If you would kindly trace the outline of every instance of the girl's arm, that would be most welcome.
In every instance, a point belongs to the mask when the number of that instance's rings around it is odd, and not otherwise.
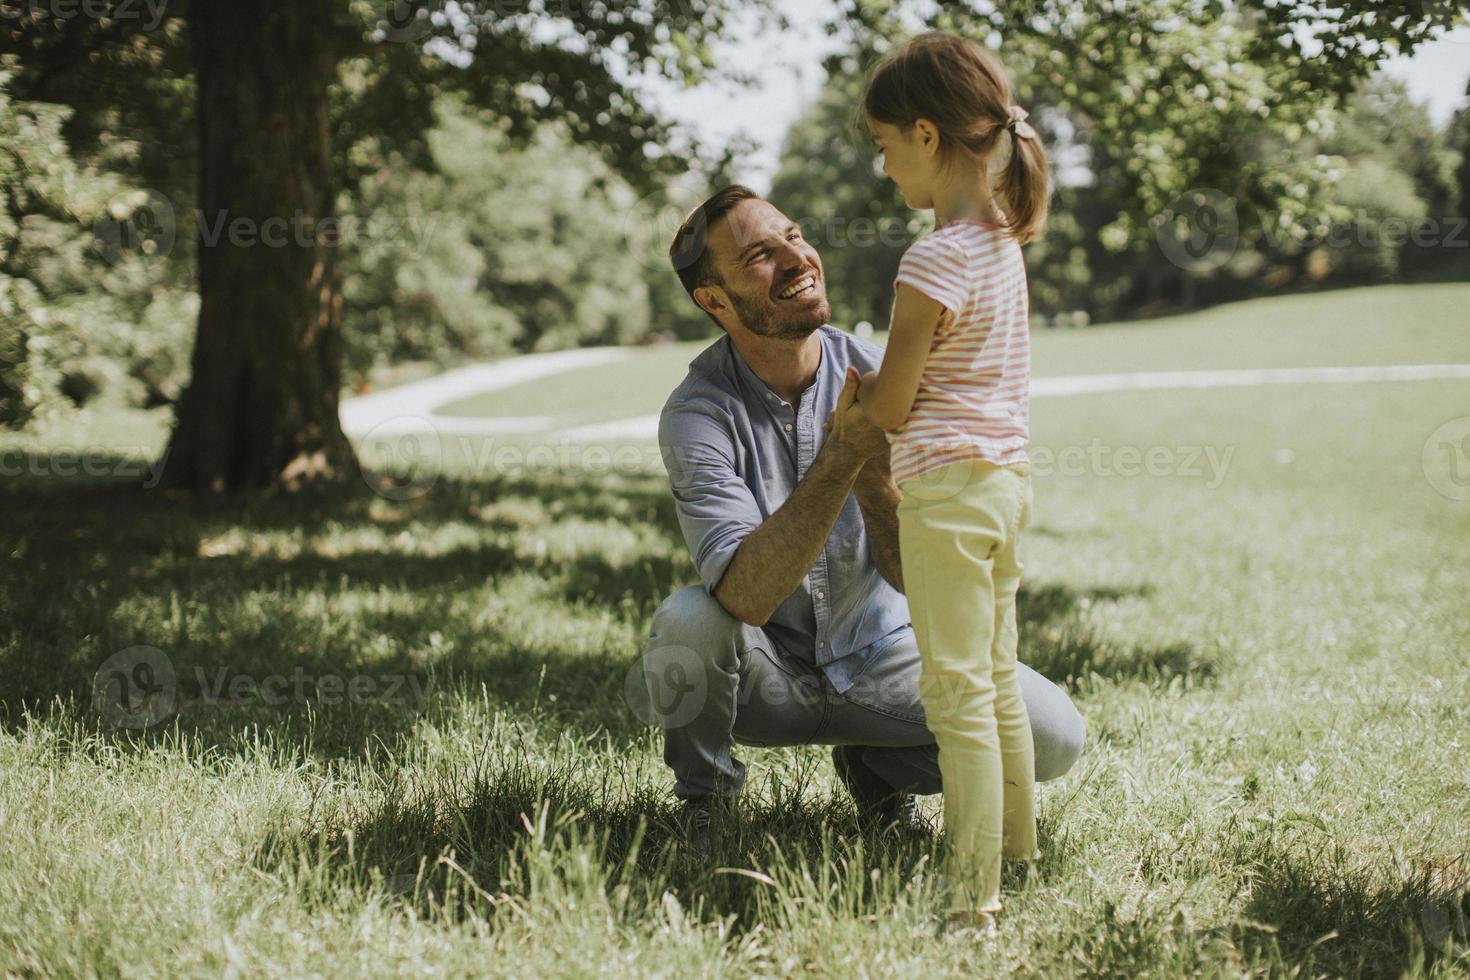
[[[871,420],[885,430],[895,430],[907,420],[917,394],[926,361],[938,326],[949,312],[944,305],[905,283],[898,283],[889,338],[880,373],[869,373],[859,388],[858,400]]]

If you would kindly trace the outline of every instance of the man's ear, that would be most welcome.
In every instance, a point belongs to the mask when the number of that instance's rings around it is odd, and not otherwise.
[[[697,305],[707,313],[718,319],[722,313],[730,309],[729,297],[721,287],[712,285],[698,286],[693,292],[693,297]]]

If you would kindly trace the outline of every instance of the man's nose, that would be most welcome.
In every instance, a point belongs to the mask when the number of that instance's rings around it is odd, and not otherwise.
[[[808,262],[804,250],[796,243],[785,240],[778,253],[779,267],[784,271],[806,266]]]

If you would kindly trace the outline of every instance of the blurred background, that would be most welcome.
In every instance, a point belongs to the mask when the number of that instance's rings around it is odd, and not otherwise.
[[[189,2],[30,0],[6,4],[0,32],[0,425],[15,428],[101,404],[149,412],[157,424],[175,424],[168,466],[178,484],[227,490],[354,466],[336,425],[337,399],[474,361],[557,349],[711,338],[714,327],[685,297],[662,259],[668,235],[690,205],[727,180],[751,184],[802,224],[825,258],[836,325],[865,334],[885,323],[898,256],[925,227],[875,171],[869,143],[852,118],[865,68],[897,39],[929,27],[964,32],[999,50],[1057,163],[1054,214],[1045,240],[1028,250],[1036,327],[1070,329],[1192,310],[1240,299],[1365,285],[1469,279],[1470,37],[1461,5],[1423,0],[1338,4],[1181,0],[924,3],[889,0],[768,5],[705,0],[505,0],[489,3],[317,0],[231,12]]]

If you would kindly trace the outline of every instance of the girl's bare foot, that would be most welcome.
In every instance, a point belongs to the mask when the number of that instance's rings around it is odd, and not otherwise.
[[[946,919],[943,930],[944,936],[948,939],[979,943],[993,940],[999,935],[994,916],[990,912],[980,911],[965,911],[963,912],[951,912]]]

